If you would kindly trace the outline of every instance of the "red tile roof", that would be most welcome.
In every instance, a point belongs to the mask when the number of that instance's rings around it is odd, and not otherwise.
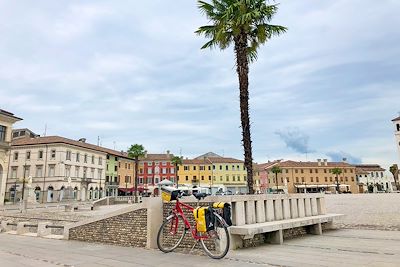
[[[1,115],[13,118],[17,120],[21,120],[23,119],[15,116],[14,115],[14,114],[5,110],[1,109],[0,110],[0,115]]]
[[[148,154],[144,157],[141,157],[140,160],[143,161],[169,161],[175,156],[172,154]]]
[[[128,158],[127,153],[117,151],[103,147],[98,146],[88,143],[74,140],[58,136],[48,136],[44,137],[28,138],[30,137],[24,138],[16,139],[12,141],[12,146],[25,146],[34,145],[57,144],[66,144],[80,147],[113,155],[115,156]]]
[[[356,166],[355,164],[356,170],[356,172],[365,172],[363,173],[374,171],[385,171],[385,169],[381,168],[380,165],[376,164],[357,164]]]
[[[286,161],[281,161],[276,165],[282,168],[294,168],[292,167],[301,168],[312,168],[325,167],[329,168],[340,167],[348,167],[350,168],[355,166],[345,162],[327,162],[327,166],[325,166],[325,162],[308,162],[294,161],[288,160]],[[268,167],[268,168],[272,167],[272,165]]]

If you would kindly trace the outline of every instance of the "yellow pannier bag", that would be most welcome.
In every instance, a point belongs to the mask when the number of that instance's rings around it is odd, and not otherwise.
[[[173,187],[168,187],[166,186],[161,188],[161,196],[163,201],[168,202],[173,201],[171,200],[176,200],[178,196],[179,192],[180,191]]]
[[[221,209],[225,207],[225,202],[214,202],[212,206],[214,207],[212,208],[216,208]]]
[[[209,217],[208,215],[210,212],[208,207],[198,207],[193,210],[193,214],[196,222],[196,228],[198,232],[206,232],[208,231],[207,227],[209,223],[210,222],[207,222]]]

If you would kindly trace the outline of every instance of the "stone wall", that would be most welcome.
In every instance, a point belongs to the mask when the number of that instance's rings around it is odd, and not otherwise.
[[[96,221],[69,229],[69,239],[74,240],[90,242],[95,242],[125,246],[138,247],[146,247],[147,237],[147,210],[143,208],[122,214]]]

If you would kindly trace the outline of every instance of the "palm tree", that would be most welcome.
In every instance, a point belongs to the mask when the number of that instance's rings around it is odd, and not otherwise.
[[[339,190],[339,182],[338,177],[342,172],[343,171],[339,168],[333,168],[331,172],[336,175],[335,179],[336,183],[336,189],[337,193],[341,192]]]
[[[233,44],[236,56],[236,69],[239,81],[241,122],[242,134],[242,141],[244,149],[244,162],[247,172],[247,184],[249,193],[254,195],[253,180],[252,147],[250,128],[249,107],[249,81],[248,77],[249,73],[249,63],[254,62],[257,58],[257,51],[260,45],[265,43],[272,37],[284,33],[287,29],[283,26],[268,24],[278,9],[278,5],[267,5],[266,0],[212,0],[210,4],[204,1],[198,1],[198,6],[200,10],[210,21],[212,25],[202,26],[195,32],[199,35],[204,35],[209,41],[202,46],[202,49],[219,47],[222,51]]]
[[[392,164],[394,165],[390,166],[389,170],[392,174],[393,176],[396,188],[396,190],[400,190],[398,182],[399,171],[398,166],[397,164]]]
[[[282,169],[278,166],[273,166],[271,170],[275,175],[276,183],[277,193],[278,191],[278,173],[282,173]]]
[[[171,160],[172,164],[173,163],[175,167],[176,178],[177,184],[177,189],[179,186],[179,180],[178,169],[178,165],[182,165],[182,158],[178,156],[174,156]]]
[[[138,187],[137,189],[138,179],[138,168],[139,158],[145,156],[146,152],[143,145],[135,144],[134,143],[128,150],[128,157],[129,157],[135,160],[135,200],[137,203],[138,191],[137,193]]]

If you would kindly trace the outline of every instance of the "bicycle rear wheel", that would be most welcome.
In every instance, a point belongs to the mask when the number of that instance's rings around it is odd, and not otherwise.
[[[166,219],[161,226],[158,232],[157,239],[157,245],[160,250],[165,253],[171,252],[179,246],[183,239],[186,233],[186,229],[183,218],[180,216],[173,214],[166,218]]]
[[[214,219],[215,217],[214,226],[215,226],[214,230],[209,231],[201,234],[205,237],[200,239],[200,242],[203,249],[208,256],[214,259],[220,259],[224,257],[228,253],[230,242],[230,238],[229,233],[224,220],[216,213],[214,213]]]

